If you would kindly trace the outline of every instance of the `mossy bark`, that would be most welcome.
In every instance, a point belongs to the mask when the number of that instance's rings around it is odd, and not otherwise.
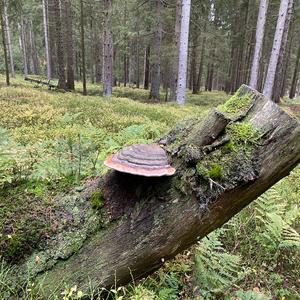
[[[160,267],[166,259],[171,258],[223,224],[271,186],[290,172],[300,162],[300,124],[287,114],[278,106],[247,86],[242,86],[235,97],[247,95],[246,108],[241,107],[234,112],[234,116],[215,110],[203,121],[196,120],[177,127],[159,141],[169,154],[172,164],[178,169],[174,177],[146,178],[112,171],[101,180],[95,189],[101,189],[105,207],[110,217],[110,225],[98,230],[75,252],[68,258],[56,262],[49,270],[40,272],[37,280],[43,283],[44,290],[59,293],[67,286],[77,285],[79,289],[87,291],[90,286],[108,287],[129,282],[133,277],[140,278]],[[236,132],[229,129],[235,124],[243,124],[241,138],[236,138]],[[203,174],[201,165],[208,171]]]

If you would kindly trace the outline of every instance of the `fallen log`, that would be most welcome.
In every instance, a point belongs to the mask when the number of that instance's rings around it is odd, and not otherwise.
[[[223,105],[214,110],[202,121],[192,120],[179,125],[159,141],[169,155],[172,164],[177,170],[173,177],[149,178],[112,171],[99,180],[94,188],[82,191],[87,202],[94,190],[102,190],[99,196],[104,202],[104,210],[109,213],[109,224],[105,226],[86,239],[82,246],[71,254],[48,265],[48,271],[40,269],[36,280],[42,282],[44,290],[61,292],[65,286],[77,285],[79,289],[86,291],[91,286],[108,288],[116,284],[126,284],[133,278],[140,278],[159,268],[163,263],[222,225],[261,194],[291,171],[300,162],[300,124],[286,113],[276,104],[270,101],[261,94],[246,86],[242,86],[234,97]]]
[[[36,83],[37,86],[40,85],[44,86],[42,85],[48,86],[49,90],[55,89],[59,88],[55,85],[50,83],[50,79],[48,82],[41,80],[31,78],[27,77],[25,77],[24,80],[27,81],[34,83]]]

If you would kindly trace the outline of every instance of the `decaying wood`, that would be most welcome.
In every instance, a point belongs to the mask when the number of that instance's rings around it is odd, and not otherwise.
[[[51,91],[51,89],[55,89],[59,88],[57,86],[50,83],[50,79],[48,82],[36,79],[28,78],[30,77],[25,77],[24,80],[27,81],[34,83],[35,83],[38,85],[36,86],[40,85],[44,86],[42,85],[48,86],[48,87]]]
[[[43,282],[45,291],[63,290],[65,286],[77,285],[79,289],[86,291],[89,286],[108,287],[118,284],[127,284],[133,277],[140,278],[160,267],[164,261],[171,258],[223,224],[279,180],[288,174],[300,162],[300,124],[287,114],[278,106],[247,86],[242,86],[235,97],[237,101],[246,95],[249,101],[246,106],[233,111],[225,107],[218,111],[214,110],[206,119],[192,121],[177,127],[161,139],[172,163],[178,169],[174,177],[148,178],[113,171],[104,176],[94,188],[102,191],[105,205],[102,209],[109,213],[109,222],[102,228],[86,239],[82,247],[69,256],[48,265],[49,271],[40,270],[38,280]],[[232,130],[244,124],[248,129],[253,131],[255,138],[247,140],[236,138]],[[218,164],[223,174],[213,174],[212,163]],[[207,153],[205,150],[210,144],[214,144]],[[85,196],[86,202],[91,196]],[[237,118],[240,113],[244,118]]]

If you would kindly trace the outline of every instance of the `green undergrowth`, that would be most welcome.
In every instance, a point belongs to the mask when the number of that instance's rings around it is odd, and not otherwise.
[[[205,109],[191,105],[181,108],[173,103],[151,104],[143,100],[148,92],[142,89],[124,88],[115,88],[113,97],[106,99],[101,96],[101,86],[88,84],[91,96],[84,97],[80,94],[80,83],[76,83],[76,88],[79,92],[69,93],[48,90],[44,87],[37,87],[19,77],[13,79],[11,87],[6,87],[2,75],[0,94],[0,220],[1,227],[0,254],[10,261],[17,261],[29,254],[39,245],[43,245],[45,237],[53,234],[51,219],[56,218],[57,206],[55,198],[58,194],[83,185],[90,178],[103,174],[107,170],[103,165],[103,161],[107,155],[118,150],[125,145],[136,143],[151,143],[166,132],[180,120],[200,114],[209,107],[205,103]],[[102,197],[98,195],[93,195],[89,206],[95,210],[99,210],[103,205]],[[140,101],[133,101],[125,96],[127,96]],[[202,96],[198,97],[199,104],[202,100]],[[213,100],[210,106],[214,105]],[[220,98],[215,101],[220,102]]]
[[[101,85],[88,85],[90,96],[84,97],[79,93],[64,93],[35,87],[19,78],[12,81],[12,87],[4,87],[4,78],[1,76],[0,104],[0,256],[3,261],[0,265],[0,299],[9,299],[8,294],[16,299],[51,299],[49,295],[43,295],[43,289],[34,285],[31,277],[40,268],[49,267],[58,259],[65,259],[79,249],[92,232],[98,228],[106,225],[107,217],[103,211],[104,201],[101,189],[93,193],[87,203],[80,195],[83,186],[106,171],[102,163],[106,156],[126,145],[136,143],[150,143],[164,134],[179,121],[196,116],[201,120],[208,108],[222,104],[229,97],[220,92],[204,93],[197,95],[188,94],[188,105],[182,108],[170,103],[148,103],[148,91],[129,87],[117,87],[110,99],[101,98]],[[189,250],[166,264],[153,275],[125,287],[113,288],[108,291],[90,290],[90,299],[100,299],[100,295],[109,292],[109,299],[147,300],[197,299],[300,299],[299,239],[300,225],[299,207],[300,191],[300,172],[298,168],[220,229],[211,234]],[[226,132],[231,140],[194,165],[202,180],[211,180],[222,185],[230,170],[233,154],[240,153],[241,159],[248,159],[261,136],[249,123],[237,123],[227,126]],[[245,95],[238,99],[232,98],[220,109],[234,118],[244,107],[249,108],[251,104],[249,96]],[[18,271],[10,263],[17,262],[21,265],[26,256],[32,274],[21,274],[28,279],[26,285],[18,286],[9,275]],[[56,299],[79,299],[83,294],[75,282],[73,287],[66,287],[65,294]],[[178,130],[180,139],[186,137],[188,133],[181,130],[179,125]],[[56,235],[61,238],[49,241],[47,237]],[[287,109],[296,104],[284,103]],[[52,251],[44,251],[47,244]],[[76,83],[76,87],[80,92],[80,83]],[[292,111],[298,116],[296,108]]]

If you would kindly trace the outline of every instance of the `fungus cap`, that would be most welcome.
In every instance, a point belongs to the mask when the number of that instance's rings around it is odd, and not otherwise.
[[[165,150],[158,144],[136,144],[128,147],[125,147],[115,154],[111,155],[104,161],[104,165],[115,170],[126,173],[143,176],[149,177],[153,177],[170,176],[174,174],[176,170],[170,166]]]

